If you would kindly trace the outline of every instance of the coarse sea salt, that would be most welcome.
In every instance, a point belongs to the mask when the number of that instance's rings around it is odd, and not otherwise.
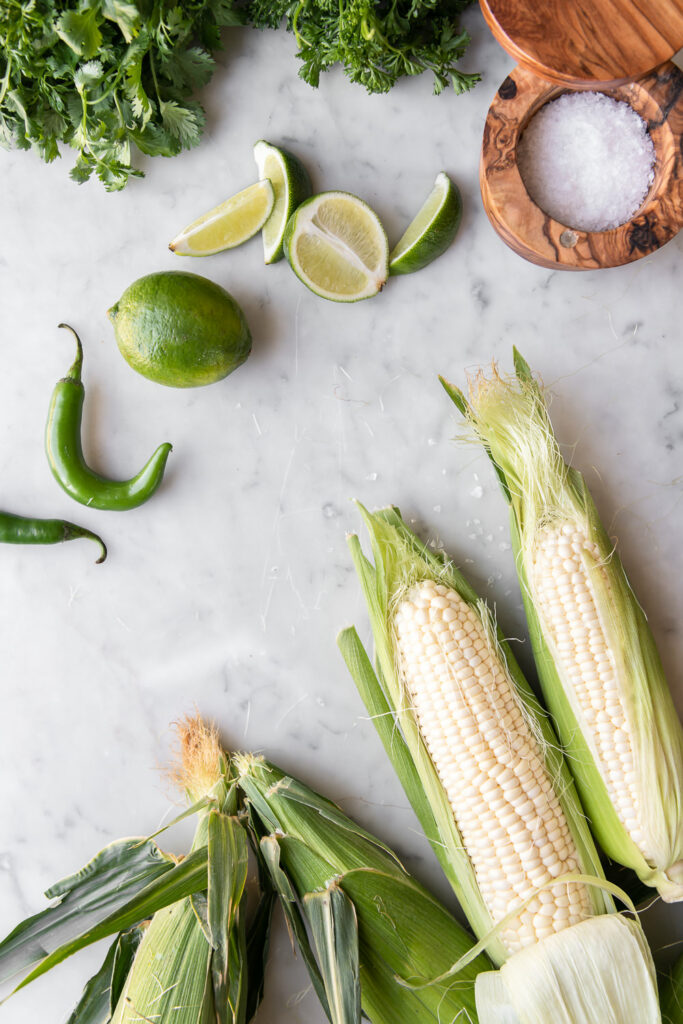
[[[645,122],[629,105],[600,93],[588,91],[564,94],[547,104],[531,119],[518,144],[517,157],[519,170],[529,195],[545,213],[571,228],[588,231],[602,231],[614,228],[630,219],[642,203],[654,178],[655,150]]]

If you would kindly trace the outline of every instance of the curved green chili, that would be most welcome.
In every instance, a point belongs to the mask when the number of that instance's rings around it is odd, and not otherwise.
[[[0,543],[27,544],[54,544],[81,538],[91,539],[100,546],[100,556],[96,561],[97,565],[107,558],[107,549],[102,539],[94,533],[73,523],[58,519],[43,519],[19,516],[12,513],[0,511]]]
[[[75,331],[66,324],[59,324],[73,333],[77,344],[77,356],[66,377],[60,380],[54,388],[49,411],[45,439],[47,457],[54,477],[63,489],[75,500],[90,507],[107,510],[127,510],[137,507],[149,499],[160,485],[168,456],[173,447],[168,443],[161,444],[137,475],[125,481],[113,481],[89,469],[85,461],[81,444],[81,428],[84,391],[81,376],[83,355],[81,342]]]

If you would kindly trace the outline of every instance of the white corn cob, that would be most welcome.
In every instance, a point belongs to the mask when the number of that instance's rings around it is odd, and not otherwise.
[[[397,605],[394,616],[399,672],[425,744],[451,806],[484,901],[495,924],[536,890],[559,876],[580,871],[578,854],[566,819],[545,764],[542,748],[503,662],[493,647],[480,616],[457,592],[430,579],[413,585]],[[593,915],[588,889],[582,884],[562,882],[539,891],[513,920],[503,927],[500,938],[510,954]]]
[[[542,691],[562,743],[593,833],[609,858],[635,871],[644,883],[657,889],[665,901],[683,900],[683,730],[674,707],[650,625],[631,588],[613,542],[604,529],[583,476],[565,463],[553,431],[542,391],[524,360],[515,352],[516,379],[478,375],[471,383],[469,403],[451,384],[445,388],[487,449],[510,505],[512,543]]]
[[[529,569],[529,585],[547,640],[554,648],[554,657],[571,691],[572,701],[581,729],[591,748],[592,754],[619,819],[646,860],[657,864],[659,853],[647,839],[637,785],[637,773],[632,738],[631,712],[619,680],[618,667],[601,619],[593,585],[584,563],[585,553],[598,564],[601,559],[599,549],[577,524],[567,523],[539,530]]]

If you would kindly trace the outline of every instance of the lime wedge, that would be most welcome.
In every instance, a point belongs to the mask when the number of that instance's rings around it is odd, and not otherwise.
[[[462,207],[459,191],[444,171],[437,175],[433,189],[416,216],[391,252],[389,262],[389,274],[394,275],[412,273],[425,267],[445,251],[454,239],[461,221]]]
[[[265,264],[272,264],[283,257],[283,239],[287,222],[294,211],[311,193],[311,182],[307,171],[298,158],[286,150],[260,139],[254,146],[254,156],[260,178],[270,180],[273,187],[275,199],[273,208],[262,230],[262,235]]]
[[[170,243],[169,248],[178,255],[205,256],[238,246],[250,238],[260,230],[270,215],[274,204],[274,190],[269,180],[261,180],[231,197],[190,224]]]
[[[300,205],[287,223],[283,242],[285,254],[292,268],[301,281],[320,297],[341,302],[353,302],[373,296],[381,290],[388,276],[388,244],[385,232],[377,216],[365,202],[349,193],[334,191],[315,195]]]

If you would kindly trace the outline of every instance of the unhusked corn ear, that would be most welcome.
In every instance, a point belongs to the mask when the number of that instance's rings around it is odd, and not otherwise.
[[[593,831],[609,858],[634,870],[643,882],[658,889],[665,901],[683,900],[683,731],[675,710],[648,622],[632,591],[613,545],[602,525],[582,475],[565,464],[555,437],[541,390],[523,359],[515,352],[516,379],[479,375],[471,382],[469,400],[445,381],[444,387],[486,447],[510,505],[512,543],[535,656],[545,700],[552,713]]]
[[[337,970],[324,974],[332,1021],[343,1019],[333,1011],[336,1001],[331,993],[356,983],[355,966],[358,962],[363,1014],[374,1024],[451,1024],[475,1021],[474,984],[477,974],[490,969],[491,963],[482,953],[470,961],[455,981],[438,979],[458,957],[470,954],[475,944],[470,933],[415,880],[404,869],[396,855],[378,839],[363,829],[331,802],[273,764],[253,755],[237,754],[232,761],[248,803],[249,816],[259,836],[265,865],[283,902],[291,928],[310,971],[311,966],[302,943],[302,933],[292,920],[293,907],[298,906],[310,925],[312,905],[332,889],[339,889],[354,907],[359,957],[343,955],[330,957]],[[424,977],[427,983],[414,990],[396,980]],[[335,912],[331,904],[332,925],[326,934],[335,934]],[[312,982],[318,991],[321,984],[312,973]]]
[[[414,584],[394,611],[399,669],[424,742],[450,803],[483,898],[495,925],[539,887],[560,876],[579,871],[578,855],[568,825],[544,763],[538,738],[534,735],[503,663],[492,648],[478,613],[453,590],[431,579]],[[561,882],[538,893],[500,933],[508,953],[513,953],[593,914],[586,886]]]
[[[602,879],[601,868],[556,739],[486,607],[455,567],[423,546],[392,508],[371,514],[361,509],[372,538],[375,566],[365,558],[355,537],[349,542],[369,604],[377,655],[377,676],[367,682],[368,668],[359,664],[354,637],[339,639],[343,652],[416,811],[477,936],[489,939],[488,954],[499,964],[521,949],[613,906],[599,886],[587,885],[577,874]],[[406,772],[406,759],[386,716],[393,714],[413,769]],[[382,699],[373,696],[373,687],[382,691]]]

